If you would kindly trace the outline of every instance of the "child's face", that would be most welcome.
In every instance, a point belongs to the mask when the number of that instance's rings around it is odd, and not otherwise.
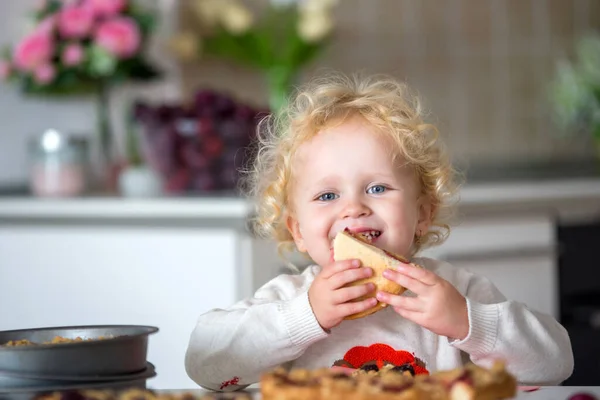
[[[312,139],[301,145],[294,163],[294,181],[291,196],[292,215],[288,217],[287,224],[299,250],[308,253],[315,262],[324,267],[332,262],[332,241],[337,233],[347,227],[353,232],[374,231],[380,234],[373,241],[377,246],[401,255],[409,255],[415,234],[419,231],[425,233],[430,222],[431,206],[420,197],[420,188],[412,168],[400,166],[403,160],[392,161],[393,142],[370,126],[363,118],[355,117],[337,126],[321,131]]]

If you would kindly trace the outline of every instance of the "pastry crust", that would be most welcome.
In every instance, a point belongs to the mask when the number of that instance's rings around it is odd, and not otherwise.
[[[407,289],[387,279],[383,276],[383,272],[387,269],[395,269],[403,263],[410,263],[405,258],[380,249],[371,244],[366,240],[357,235],[351,233],[346,230],[338,233],[333,241],[334,259],[336,261],[351,259],[357,259],[361,261],[361,266],[367,266],[373,269],[373,275],[369,278],[359,280],[346,285],[346,287],[360,285],[371,282],[376,286],[376,290],[366,295],[357,298],[355,301],[360,301],[368,298],[375,297],[377,291],[382,291],[397,295],[401,294]],[[378,301],[375,306],[367,310],[354,314],[348,316],[343,319],[347,320],[358,319],[372,314],[385,308],[387,304]]]
[[[382,369],[377,372],[345,374],[328,370],[305,370],[299,369],[288,372],[280,369],[263,375],[261,379],[261,390],[262,400],[298,400],[302,399],[321,400],[498,400],[511,398],[516,395],[517,386],[515,378],[505,370],[504,363],[498,362],[490,370],[471,364],[457,369],[438,372],[431,375],[412,375],[388,369]]]

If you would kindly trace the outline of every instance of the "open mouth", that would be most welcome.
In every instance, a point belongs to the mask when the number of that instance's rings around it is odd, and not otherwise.
[[[369,230],[371,231],[366,231],[358,233],[356,235],[361,237],[369,242],[371,242],[375,239],[381,235],[381,231],[373,230]]]
[[[360,239],[366,242],[370,243],[372,242],[382,234],[382,232],[378,230],[368,230],[356,231],[354,232],[348,228],[345,228],[344,231],[358,239]]]

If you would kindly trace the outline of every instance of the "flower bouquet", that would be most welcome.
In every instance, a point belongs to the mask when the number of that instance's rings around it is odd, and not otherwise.
[[[284,105],[300,70],[318,56],[329,42],[333,28],[332,12],[337,0],[271,0],[258,18],[244,3],[237,0],[191,0],[190,5],[197,22],[194,31],[181,32],[173,37],[172,47],[180,57],[190,59],[200,54],[222,57],[259,70],[264,74],[267,84],[271,111],[276,112]]]
[[[43,96],[71,96],[92,95],[97,99],[98,111],[98,127],[101,150],[105,163],[110,164],[113,150],[112,136],[108,113],[109,92],[112,87],[127,81],[146,81],[158,77],[159,73],[144,57],[144,49],[156,23],[154,13],[141,8],[130,0],[43,0],[33,13],[33,29],[13,47],[6,48],[0,59],[0,78],[17,85],[25,94]]]
[[[576,59],[572,62],[563,60],[558,64],[555,77],[550,86],[550,100],[554,114],[554,120],[562,131],[576,134],[591,135],[596,147],[597,157],[600,161],[600,34],[590,34],[579,39],[576,48]]]

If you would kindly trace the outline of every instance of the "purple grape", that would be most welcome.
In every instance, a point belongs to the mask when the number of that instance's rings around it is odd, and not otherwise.
[[[208,171],[200,171],[195,173],[191,180],[191,189],[199,191],[208,191],[216,189],[216,181],[213,175]]]
[[[196,110],[207,108],[211,108],[217,96],[215,92],[210,90],[201,90],[196,93],[194,100],[194,103]]]
[[[197,136],[201,138],[209,136],[215,134],[215,126],[214,121],[210,118],[206,117],[202,117],[197,120]]]
[[[169,193],[180,193],[185,191],[188,187],[190,183],[191,177],[190,171],[188,169],[180,168],[173,174],[169,176],[166,181],[165,190]]]
[[[234,120],[225,120],[219,125],[218,132],[219,136],[224,140],[229,143],[236,143],[239,139],[248,136],[247,124]]]
[[[163,123],[167,123],[171,121],[178,113],[177,107],[175,106],[167,105],[163,105],[161,106],[160,106],[155,110],[156,118]]]
[[[209,136],[202,139],[201,143],[204,154],[211,159],[218,158],[221,154],[223,150],[224,146],[223,141],[219,137],[215,136]]]
[[[587,393],[581,392],[583,393],[577,393],[569,397],[569,400],[597,400],[597,399],[594,395]]]
[[[248,161],[248,154],[246,149],[241,147],[232,147],[227,149],[226,149],[221,158],[221,161],[224,166],[230,165],[237,169],[239,169],[246,165]]]
[[[210,162],[206,155],[201,152],[200,148],[192,144],[190,144],[181,148],[181,153],[182,159],[185,164],[191,168],[196,169],[203,169],[207,168]]]
[[[213,106],[215,111],[216,116],[218,116],[222,118],[227,117],[232,115],[236,108],[235,102],[228,96],[223,95],[217,97],[214,102]]]
[[[246,123],[253,120],[257,114],[257,111],[250,107],[242,104],[237,107],[234,114],[236,120]]]

